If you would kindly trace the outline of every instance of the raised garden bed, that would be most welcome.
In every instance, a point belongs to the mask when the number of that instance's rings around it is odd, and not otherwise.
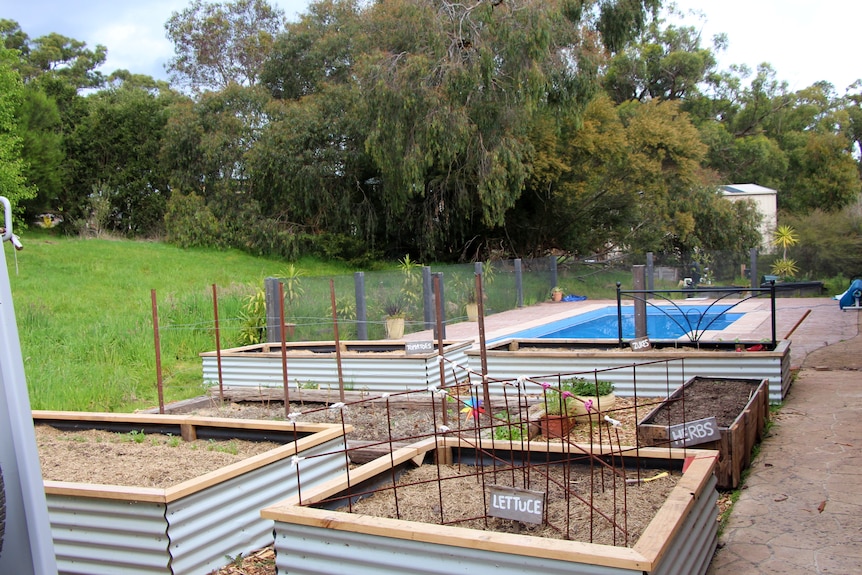
[[[667,446],[672,442],[670,427],[715,417],[719,439],[698,443],[696,431],[683,435],[681,441],[686,448],[691,441],[690,448],[718,450],[719,456],[715,472],[720,489],[733,489],[739,486],[742,472],[749,466],[752,448],[762,439],[768,417],[769,404],[767,386],[766,380],[693,377],[648,414],[636,427],[639,444],[650,446]],[[683,429],[678,428],[677,433],[683,433]]]
[[[648,397],[665,397],[694,375],[710,377],[768,380],[769,402],[776,403],[782,401],[791,383],[790,340],[779,340],[773,350],[770,344],[755,342],[715,342],[701,343],[699,347],[688,342],[656,343],[650,351],[636,351],[613,344],[592,341],[541,339],[517,340],[511,339],[501,341],[488,346],[486,359],[489,376],[497,380],[514,380],[523,376],[540,379],[547,375],[548,382],[554,383],[557,377],[551,374],[567,374],[600,371],[600,377],[614,383],[616,395]],[[481,371],[481,357],[478,350],[470,350],[467,354],[471,369]],[[502,394],[501,386],[492,386],[492,395]]]
[[[342,376],[345,389],[373,393],[394,393],[440,385],[440,369],[436,342],[350,341],[340,342],[341,348],[337,354],[336,343],[331,342],[290,342],[286,344],[289,389],[339,390],[339,376],[337,364],[340,357]],[[203,379],[206,385],[219,386],[219,359],[221,364],[221,382],[223,386],[256,388],[267,387],[284,387],[284,378],[281,345],[275,342],[222,350],[219,355],[215,351],[202,353]],[[473,345],[468,341],[458,342],[444,342],[443,355],[450,364],[467,365],[466,351]],[[445,373],[447,385],[455,385],[454,371],[448,364]],[[413,350],[419,344],[424,344],[425,349]]]
[[[434,574],[485,572],[518,575],[525,573],[562,574],[577,573],[631,575],[683,573],[694,575],[705,573],[716,545],[717,523],[714,516],[717,497],[712,470],[717,456],[716,452],[688,452],[688,461],[682,450],[644,448],[638,451],[638,464],[627,454],[627,471],[638,467],[665,468],[678,477],[678,481],[636,542],[631,547],[534,536],[516,532],[500,532],[350,513],[347,502],[390,482],[406,468],[433,464],[435,452],[439,461],[451,462],[457,466],[492,465],[491,461],[528,461],[531,465],[554,460],[563,466],[572,452],[572,446],[564,444],[528,444],[501,442],[483,442],[482,449],[456,439],[438,437],[406,447],[351,471],[350,475],[262,510],[262,516],[275,521],[276,564],[279,574],[306,575],[321,573],[350,572],[350,564],[361,565],[363,572],[386,572]],[[437,502],[437,487],[430,485],[429,496],[409,504],[434,506]],[[341,507],[334,500],[342,496]]]
[[[138,574],[205,575],[236,556],[272,544],[272,522],[260,518],[259,509],[346,471],[346,458],[338,452],[346,446],[341,425],[313,424],[161,415],[33,411],[34,425],[48,425],[69,432],[71,442],[75,431],[97,429],[122,433],[170,435],[186,439],[263,441],[279,443],[279,447],[165,488],[45,480],[44,484],[59,571],[63,574]]]

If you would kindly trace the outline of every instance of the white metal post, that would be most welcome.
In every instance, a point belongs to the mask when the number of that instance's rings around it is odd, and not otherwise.
[[[5,524],[0,551],[0,574],[55,575],[57,570],[43,481],[39,462],[29,398],[25,378],[19,338],[14,311],[4,248],[0,264],[0,468],[3,477],[5,501]],[[12,232],[11,206],[7,198],[0,196],[0,202],[4,207],[5,220],[0,247],[10,240],[18,250],[20,246]]]

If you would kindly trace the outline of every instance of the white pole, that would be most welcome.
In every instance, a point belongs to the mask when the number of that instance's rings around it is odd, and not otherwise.
[[[0,573],[31,575],[55,575],[57,570],[43,481],[40,467],[17,327],[14,311],[4,248],[0,273],[0,460],[4,489],[5,522],[0,543]],[[5,229],[0,240],[0,246],[4,246],[6,241],[12,242],[16,249],[20,249],[20,244],[12,232],[11,206],[7,198],[0,197],[5,213]]]

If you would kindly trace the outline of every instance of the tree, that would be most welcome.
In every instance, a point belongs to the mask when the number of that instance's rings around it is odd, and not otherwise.
[[[35,196],[23,203],[28,216],[34,216],[40,213],[58,211],[64,183],[65,168],[64,164],[65,154],[60,113],[56,102],[35,85],[31,84],[24,87],[21,105],[18,111],[18,133],[21,139],[21,154],[25,164],[22,174],[37,192]]]
[[[649,26],[639,41],[630,45],[614,56],[602,80],[603,87],[617,104],[630,100],[662,99],[667,100],[691,98],[699,93],[699,86],[716,67],[716,59],[712,50],[700,47],[700,34],[692,27],[679,27],[671,25],[661,28],[663,21],[655,20]],[[721,49],[723,39],[719,39],[715,49]]]
[[[15,52],[0,46],[0,194],[8,199],[16,215],[21,212],[20,202],[34,195],[35,191],[25,180],[23,172],[26,167],[20,156],[21,139],[16,130],[16,112],[22,98],[23,86],[20,78],[13,68],[16,61]]]
[[[194,92],[210,89],[222,89],[233,83],[245,86],[256,85],[265,59],[272,48],[274,38],[284,25],[284,14],[282,10],[274,8],[264,0],[238,0],[222,3],[209,3],[202,0],[194,0],[190,6],[181,12],[174,12],[165,25],[167,38],[174,43],[175,55],[166,66],[172,81],[188,87]]]
[[[168,108],[178,97],[172,93],[156,93],[130,84],[98,92],[86,97],[89,113],[78,122],[73,133],[67,138],[67,147],[72,169],[70,188],[79,192],[75,200],[67,209],[71,218],[83,219],[88,215],[90,194],[98,193],[109,202],[111,210],[108,225],[111,230],[130,235],[152,235],[161,231],[166,202],[170,194],[167,175],[159,161],[161,141],[168,117]]]
[[[0,35],[6,47],[18,51],[19,59],[15,66],[24,82],[28,83],[44,75],[51,75],[59,78],[78,89],[97,88],[103,84],[104,78],[96,69],[106,61],[107,47],[98,44],[94,50],[87,49],[86,43],[55,33],[33,39],[21,30],[19,25],[16,21],[0,19]]]

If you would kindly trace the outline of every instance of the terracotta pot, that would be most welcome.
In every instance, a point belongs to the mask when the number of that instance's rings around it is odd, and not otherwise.
[[[385,326],[387,339],[400,339],[404,336],[405,319],[402,317],[388,317],[385,321]]]
[[[562,300],[563,294],[562,292],[553,292],[552,295],[552,300],[556,302],[560,302]]]
[[[574,417],[561,415],[549,415],[545,414],[539,419],[540,433],[545,437],[567,437],[574,426],[576,422]]]

